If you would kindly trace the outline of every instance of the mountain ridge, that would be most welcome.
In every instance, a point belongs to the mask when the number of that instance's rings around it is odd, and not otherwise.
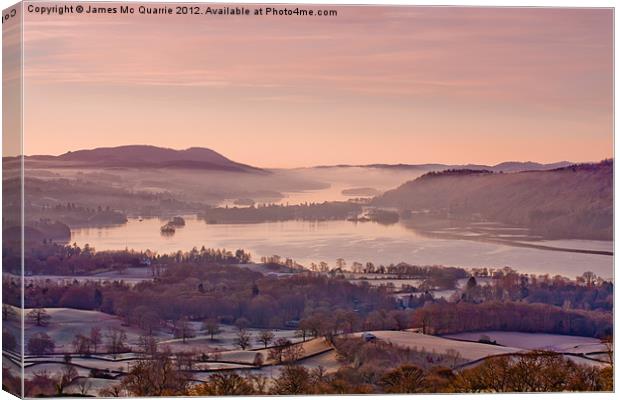
[[[53,163],[60,162],[70,163],[74,166],[85,166],[141,168],[177,168],[218,170],[236,172],[243,172],[266,173],[266,170],[245,164],[236,162],[211,149],[203,147],[192,147],[180,150],[149,145],[123,145],[125,146],[105,147],[70,151],[57,156],[43,155],[26,156],[24,160],[33,160]]]
[[[56,156],[52,155],[35,155],[25,156],[25,160],[56,162],[86,163],[97,166],[108,167],[157,167],[234,170],[248,172],[268,172],[270,168],[261,168],[234,161],[209,148],[195,146],[184,149],[175,149],[151,145],[136,144],[108,147],[101,147],[71,151]],[[392,170],[416,170],[429,171],[434,170],[457,169],[489,170],[495,172],[514,172],[536,170],[548,170],[573,165],[568,161],[562,161],[551,163],[541,163],[529,161],[505,161],[495,165],[473,164],[452,164],[432,163],[410,164],[404,163],[340,164],[291,168],[296,169],[359,168],[372,168]],[[3,157],[4,161],[14,160],[19,157]]]
[[[394,164],[379,163],[371,164],[346,164],[324,165],[319,165],[311,168],[327,169],[328,168],[373,168],[384,169],[415,170],[430,170],[459,169],[486,170],[497,172],[515,172],[539,170],[548,170],[570,166],[576,164],[569,161],[562,161],[551,163],[541,163],[529,161],[505,161],[495,165],[473,164],[451,164],[433,163],[411,164],[400,163]]]

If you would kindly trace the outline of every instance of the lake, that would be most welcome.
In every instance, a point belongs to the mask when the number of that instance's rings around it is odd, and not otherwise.
[[[399,223],[387,226],[369,222],[359,223],[344,221],[295,221],[249,224],[220,224],[210,225],[193,217],[186,217],[186,226],[178,229],[173,236],[161,236],[160,227],[167,221],[156,219],[130,219],[126,225],[104,228],[73,229],[71,241],[81,245],[88,244],[98,250],[149,249],[160,254],[179,251],[189,251],[192,247],[223,248],[233,251],[240,248],[250,251],[254,260],[259,260],[261,256],[277,255],[291,258],[307,267],[312,262],[324,261],[333,267],[337,258],[344,258],[349,266],[355,261],[363,263],[369,261],[378,265],[402,262],[421,265],[440,265],[466,267],[500,267],[509,266],[523,273],[561,275],[573,278],[589,270],[604,278],[613,278],[613,257],[608,255],[588,254],[513,246],[502,244],[452,238],[441,238],[424,235]],[[545,246],[593,250],[613,251],[612,241],[564,240],[560,241],[546,240]]]

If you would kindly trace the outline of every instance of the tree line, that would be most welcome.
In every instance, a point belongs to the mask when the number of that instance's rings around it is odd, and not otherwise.
[[[473,367],[462,369],[453,369],[442,366],[425,367],[411,363],[400,363],[386,367],[367,362],[361,367],[346,365],[331,373],[320,367],[310,369],[294,364],[286,364],[273,380],[259,374],[231,372],[218,372],[211,374],[202,382],[196,382],[189,364],[181,357],[173,357],[165,351],[134,363],[118,384],[111,385],[100,390],[98,394],[103,397],[138,396],[191,396],[361,394],[434,393],[530,392],[597,391],[613,391],[613,367],[601,368],[577,364],[556,353],[536,351],[523,354],[490,358]],[[33,377],[25,380],[25,396],[32,397],[71,394],[87,394],[87,379],[79,378],[74,366],[66,365],[59,373],[52,375],[44,371],[35,373]],[[3,389],[16,393],[20,392],[20,380],[7,368],[3,368]],[[68,389],[69,385],[77,382],[76,388]]]
[[[452,333],[495,330],[540,333],[547,333],[604,338],[613,334],[613,316],[610,312],[591,311],[568,309],[546,304],[532,304],[508,301],[504,302],[495,301],[478,304],[463,302],[456,303],[440,302],[432,304],[416,309],[413,313],[413,325],[422,329],[422,333],[439,335]]]
[[[194,247],[189,251],[179,251],[168,254],[161,254],[148,250],[144,251],[124,250],[97,251],[87,244],[79,246],[75,243],[69,245],[61,244],[50,241],[43,241],[26,247],[24,257],[24,266],[26,275],[68,275],[77,276],[106,271],[116,271],[121,275],[127,268],[145,268],[150,269],[153,275],[169,266],[181,264],[203,265],[207,266],[213,264],[244,264],[251,261],[251,255],[242,249],[238,249],[234,251],[201,247],[200,249]],[[3,266],[6,272],[10,272],[16,275],[21,275],[21,248],[3,244]]]

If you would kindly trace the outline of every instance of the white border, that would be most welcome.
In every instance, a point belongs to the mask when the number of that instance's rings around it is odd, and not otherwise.
[[[279,0],[264,1],[256,0],[230,0],[217,2],[222,3],[238,3],[242,4],[261,3],[322,4],[347,5],[381,5],[385,6],[394,5],[445,6],[519,7],[566,7],[589,8],[596,7],[615,8],[616,1],[594,0],[585,1],[567,0],[512,1],[508,0],[426,0],[422,1],[402,0],[377,0],[373,1],[365,0],[314,0],[310,1],[294,0],[283,1]],[[616,392],[612,395],[605,393],[572,393],[554,394],[547,393],[545,394],[486,394],[416,395],[415,399],[435,399],[439,397],[454,396],[458,399],[475,399],[482,398],[492,400],[510,400],[527,398],[534,399],[540,398],[551,399],[571,400],[620,398]],[[614,29],[614,77],[618,71],[615,52],[615,44],[618,38],[618,32]],[[371,397],[379,399],[402,398],[408,395],[377,395]],[[292,400],[297,400],[301,397],[308,398],[319,396],[274,396],[274,398]],[[5,0],[0,0],[0,8],[5,9],[16,3],[15,1]],[[614,238],[618,237],[618,215],[614,211]],[[351,395],[339,396],[320,396],[324,399],[337,399],[359,397]],[[15,397],[5,392],[0,392],[0,400],[16,399]],[[162,3],[165,1],[151,0],[141,0],[138,2],[149,3]],[[620,189],[615,185],[614,190],[614,199],[617,199],[620,193]],[[614,308],[614,321],[618,321],[618,307]],[[615,382],[618,386],[618,368],[614,370]],[[257,397],[227,397],[244,400],[252,399]],[[614,165],[614,178],[619,170],[617,161]],[[618,254],[618,241],[614,242],[614,253]],[[614,132],[617,112],[614,101]],[[614,154],[618,153],[618,143],[614,141]],[[614,100],[618,85],[614,78]],[[166,3],[183,3],[184,1],[173,0]],[[614,301],[616,305],[617,294],[616,290]],[[2,144],[0,140],[0,155]],[[0,66],[2,56],[0,53]],[[0,202],[2,195],[0,190]],[[2,101],[0,96],[0,107]]]

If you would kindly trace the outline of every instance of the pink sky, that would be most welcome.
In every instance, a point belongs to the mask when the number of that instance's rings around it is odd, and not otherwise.
[[[612,156],[612,9],[528,9],[389,7],[337,7],[339,17],[284,17],[71,15],[46,17],[27,13],[25,27],[25,154],[57,154],[76,149],[129,144],[148,144],[176,148],[199,146],[211,148],[234,160],[263,167],[284,167],[344,163],[496,163],[507,160],[560,161],[590,161]]]

